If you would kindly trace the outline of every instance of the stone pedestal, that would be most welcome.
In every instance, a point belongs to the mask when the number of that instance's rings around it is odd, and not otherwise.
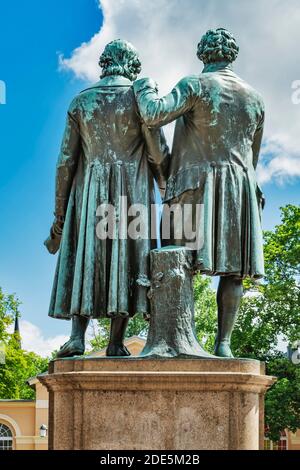
[[[87,358],[61,359],[50,363],[49,373],[38,378],[50,391],[49,411],[49,449],[62,450],[129,450],[133,449],[150,450],[258,449],[263,441],[263,396],[267,389],[273,382],[273,378],[264,375],[264,365],[257,361],[230,359],[198,359]]]

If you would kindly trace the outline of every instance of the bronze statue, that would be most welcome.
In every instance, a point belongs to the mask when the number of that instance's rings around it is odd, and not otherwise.
[[[218,313],[218,331],[214,353],[221,357],[232,357],[230,345],[231,334],[236,320],[243,291],[242,282],[247,276],[256,279],[264,276],[263,244],[261,222],[261,212],[264,202],[263,194],[257,182],[255,171],[257,165],[263,132],[264,116],[264,104],[259,94],[233,72],[232,65],[238,54],[239,49],[233,36],[223,28],[209,30],[202,38],[198,46],[198,58],[204,62],[204,69],[200,75],[186,77],[179,82],[169,95],[159,99],[156,83],[150,79],[139,80],[133,84],[142,119],[149,128],[155,129],[176,120],[174,141],[166,188],[165,202],[170,206],[177,203],[181,206],[203,204],[203,222],[197,228],[205,244],[195,252],[195,268],[202,273],[214,276],[221,276],[217,293]],[[170,238],[162,241],[167,245],[186,245],[187,241],[184,237],[176,238],[174,226]]]
[[[149,274],[149,251],[157,245],[151,241],[151,228],[149,223],[147,237],[134,239],[119,236],[123,219],[119,198],[126,197],[128,205],[141,204],[147,208],[149,221],[151,206],[154,201],[154,175],[160,186],[164,185],[164,168],[168,159],[168,150],[163,134],[160,130],[150,131],[142,124],[135,99],[132,84],[141,70],[141,64],[136,49],[127,41],[117,40],[108,44],[100,58],[102,73],[100,81],[82,92],[72,101],[68,113],[66,127],[57,166],[56,187],[55,219],[49,239],[45,243],[50,252],[54,253],[60,248],[53,288],[49,313],[52,318],[72,319],[72,330],[70,339],[58,352],[58,358],[84,354],[85,347],[85,332],[91,318],[108,317],[112,318],[110,340],[107,350],[107,356],[125,356],[130,354],[123,342],[128,319],[138,312],[149,316],[149,301],[147,297],[147,281]],[[112,204],[117,211],[113,230],[114,236],[103,239],[97,236],[96,231],[99,220],[97,208],[104,204]]]

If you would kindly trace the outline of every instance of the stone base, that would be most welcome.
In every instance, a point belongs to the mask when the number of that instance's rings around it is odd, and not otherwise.
[[[57,450],[199,450],[214,449],[219,450],[258,449],[262,446],[264,429],[263,410],[263,396],[267,389],[273,382],[273,378],[264,375],[264,365],[257,361],[233,359],[192,359],[94,358],[59,359],[50,363],[49,374],[40,376],[39,380],[47,387],[50,393],[49,410],[49,448]]]

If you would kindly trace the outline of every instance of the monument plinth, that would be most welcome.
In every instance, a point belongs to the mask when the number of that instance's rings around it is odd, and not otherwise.
[[[90,357],[56,360],[50,363],[49,373],[38,378],[48,389],[50,394],[49,407],[49,449],[62,450],[196,450],[208,449],[227,450],[260,449],[263,442],[264,427],[263,412],[264,394],[274,379],[265,375],[264,365],[258,361],[238,359],[199,359],[91,358]]]

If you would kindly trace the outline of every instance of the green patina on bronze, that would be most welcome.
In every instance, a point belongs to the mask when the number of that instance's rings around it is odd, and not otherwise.
[[[56,181],[56,200],[55,209],[56,219],[49,239],[46,244],[52,253],[60,247],[49,312],[50,317],[73,320],[73,329],[71,339],[59,354],[60,356],[82,353],[84,349],[84,333],[89,318],[109,317],[123,320],[137,313],[149,315],[149,301],[147,297],[147,288],[140,280],[149,277],[149,251],[157,245],[151,238],[151,228],[149,223],[148,239],[119,239],[120,221],[115,221],[116,238],[101,240],[96,236],[96,226],[100,219],[96,215],[97,206],[109,202],[119,211],[120,196],[126,196],[128,205],[141,204],[148,209],[149,222],[151,205],[154,201],[154,176],[160,185],[164,184],[163,166],[168,157],[168,150],[162,131],[158,130],[149,131],[141,122],[131,82],[142,69],[136,49],[126,41],[116,40],[106,46],[99,63],[102,68],[102,77],[99,82],[83,91],[73,100],[68,111],[67,122],[57,166]],[[125,320],[111,341],[122,348]],[[113,349],[112,354],[129,353]]]
[[[148,257],[151,249],[150,224],[148,240],[115,239],[102,241],[96,237],[96,209],[102,203],[110,203],[118,208],[119,196],[128,196],[128,204],[140,203],[147,207],[150,221],[150,206],[153,201],[153,176],[162,188],[167,177],[165,200],[167,204],[192,205],[203,204],[203,223],[199,224],[199,238],[204,240],[203,246],[190,254],[174,249],[164,252],[152,252],[153,267],[166,260],[165,273],[170,273],[163,289],[156,290],[151,304],[155,315],[151,318],[150,333],[144,355],[174,356],[184,354],[206,357],[193,332],[193,320],[191,272],[197,270],[205,274],[221,276],[217,294],[218,310],[218,334],[216,340],[216,356],[231,357],[230,341],[242,294],[242,281],[245,277],[260,278],[264,276],[264,268],[261,217],[264,199],[255,174],[263,132],[264,106],[260,95],[233,72],[232,66],[239,49],[231,33],[221,28],[206,32],[199,44],[197,54],[205,65],[203,73],[183,78],[167,96],[159,99],[156,83],[150,79],[139,80],[132,85],[142,67],[136,51],[127,41],[116,40],[107,45],[99,63],[103,70],[101,80],[78,95],[71,104],[57,169],[56,186],[56,218],[45,246],[53,253],[60,249],[49,314],[55,318],[73,319],[71,338],[58,353],[60,357],[84,353],[84,335],[89,319],[106,316],[113,317],[108,355],[129,355],[123,341],[128,318],[138,312],[149,314],[148,287],[152,282]],[[176,124],[172,154],[170,159],[161,127],[176,120]],[[188,240],[175,238],[172,226],[170,239],[163,241],[164,245],[185,246]],[[191,259],[191,269],[185,270],[179,265],[186,256]],[[173,285],[178,287],[178,292],[166,302]],[[114,230],[118,233],[118,222]]]
[[[236,58],[239,50],[234,37],[226,30],[221,28],[206,32],[199,44],[197,54],[205,64],[202,74],[184,77],[167,96],[159,98],[156,84],[151,78],[135,81],[134,88],[141,115],[148,128],[156,129],[176,120],[173,147],[166,188],[165,201],[170,205],[203,204],[203,223],[199,228],[201,237],[204,241],[203,247],[195,253],[195,267],[202,273],[222,276],[218,292],[219,320],[219,331],[216,343],[216,354],[223,356],[231,356],[229,342],[236,317],[242,292],[242,279],[246,277],[261,278],[264,274],[263,244],[261,222],[261,211],[263,204],[263,196],[255,175],[263,132],[264,116],[264,107],[263,100],[257,92],[233,72],[232,63]],[[188,240],[175,238],[173,229],[173,236],[166,243],[176,245],[185,245]]]
[[[140,354],[143,358],[151,357],[162,358],[160,357],[186,358],[191,357],[201,359],[210,359],[215,357],[205,351],[199,343],[195,332],[194,311],[193,280],[193,272],[192,251],[182,247],[171,246],[151,251],[150,257],[151,265],[151,281],[149,293],[151,308],[151,314],[149,330],[147,340],[144,348]]]

